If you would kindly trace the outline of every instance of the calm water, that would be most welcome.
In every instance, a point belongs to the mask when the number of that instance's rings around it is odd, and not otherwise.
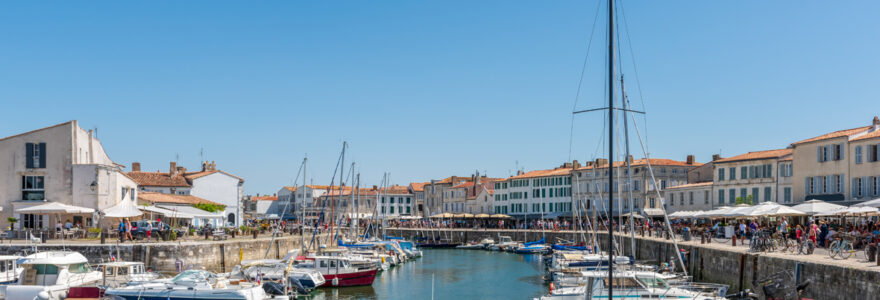
[[[423,257],[406,263],[379,274],[372,286],[366,287],[332,288],[323,288],[313,293],[315,299],[431,299],[432,275],[434,286],[434,299],[530,299],[547,293],[547,287],[543,285],[541,268],[542,264],[540,255],[523,255],[501,252],[494,252],[479,250],[423,249]]]

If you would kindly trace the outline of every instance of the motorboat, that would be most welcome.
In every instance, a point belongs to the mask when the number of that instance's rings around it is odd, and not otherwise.
[[[312,269],[305,269],[292,267],[289,261],[265,260],[254,260],[236,267],[241,269],[242,274],[250,280],[266,280],[277,281],[284,277],[286,272],[289,279],[294,286],[297,284],[305,289],[297,292],[301,294],[307,293],[316,288],[324,284],[325,280],[321,273]],[[236,273],[235,269],[230,273]]]
[[[315,256],[305,258],[305,261],[296,264],[296,268],[305,269],[312,269],[321,273],[326,282],[318,287],[325,287],[330,286],[334,287],[361,286],[371,285],[375,278],[379,268],[372,268],[364,270],[352,266],[349,258],[341,256]]]
[[[96,265],[95,270],[102,273],[101,287],[115,287],[132,283],[132,284],[150,281],[161,278],[158,273],[148,272],[142,262],[115,261],[115,262],[102,263]]]
[[[460,244],[447,239],[436,239],[434,240],[427,240],[422,243],[419,243],[418,246],[422,248],[454,248]]]
[[[18,265],[18,261],[22,259],[22,256],[10,255],[0,255],[0,285],[6,285],[15,283],[19,277],[23,269],[22,267]]]
[[[202,270],[187,270],[170,279],[161,279],[148,282],[105,289],[104,295],[129,300],[152,299],[183,300],[207,299],[226,300],[262,300],[267,298],[266,294],[259,284],[251,282],[230,281],[213,273]]]
[[[498,251],[505,251],[509,249],[513,249],[515,247],[520,244],[520,243],[513,241],[511,237],[509,236],[500,236],[498,242],[488,247],[489,250]]]
[[[683,299],[706,300],[720,300],[725,298],[721,296],[701,293],[671,286],[657,272],[642,271],[614,270],[613,293],[615,297],[647,299]],[[588,271],[582,272],[586,284],[576,286],[551,289],[550,295],[541,297],[540,300],[557,300],[594,299],[607,298],[609,293],[608,282],[608,270],[601,271]]]
[[[78,252],[66,251],[47,251],[29,255],[18,261],[22,269],[21,274],[15,284],[6,286],[5,299],[36,299],[62,299],[67,298],[70,287],[94,286],[99,283],[102,278],[102,273],[93,270],[84,256]]]
[[[520,254],[530,254],[543,253],[549,250],[549,247],[546,245],[544,237],[541,240],[525,243],[513,249],[514,252]]]

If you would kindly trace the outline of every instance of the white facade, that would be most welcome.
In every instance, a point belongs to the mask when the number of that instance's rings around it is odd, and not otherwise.
[[[54,227],[54,217],[17,214],[14,210],[50,202],[55,202],[102,210],[110,207],[123,200],[131,200],[136,192],[136,183],[122,173],[122,166],[113,162],[105,152],[102,145],[93,135],[91,131],[82,130],[78,125],[76,120],[0,139],[0,153],[5,153],[0,158],[0,203],[3,209],[0,215],[4,221],[9,217],[18,218],[16,228],[47,228]],[[97,215],[61,216],[84,226],[94,225]]]
[[[243,211],[240,200],[243,196],[243,180],[222,172],[216,172],[211,174],[198,177],[192,180],[192,187],[190,191],[191,195],[215,202],[225,206],[223,213],[226,218],[225,222],[236,227],[242,224],[242,217]]]
[[[713,182],[687,184],[670,187],[663,191],[664,195],[667,213],[679,211],[691,211],[700,210],[707,211],[715,208],[713,200],[713,190],[712,188]]]
[[[567,165],[556,169],[534,171],[511,177],[494,183],[494,201],[492,213],[499,213],[514,216],[537,216],[555,213],[568,213],[572,212],[571,174],[572,167]]]

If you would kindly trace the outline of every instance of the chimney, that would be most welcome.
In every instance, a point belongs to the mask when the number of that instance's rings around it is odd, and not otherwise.
[[[481,180],[480,179],[480,175],[479,171],[476,171],[475,180],[475,187],[480,184]]]
[[[572,168],[572,163],[568,162],[566,162],[560,167],[565,168]]]
[[[169,176],[173,176],[176,175],[177,168],[176,163],[177,162],[170,162],[169,175]]]
[[[524,171],[522,170],[518,170],[517,172],[517,176],[524,174]]]
[[[131,167],[131,171],[135,172],[139,172],[141,170],[141,166],[139,162],[132,162]]]
[[[720,154],[713,154],[712,157],[712,161],[716,161],[720,159],[721,159],[721,158]]]
[[[216,165],[215,161],[211,161],[210,165],[210,169],[211,171],[215,171],[216,169]]]
[[[181,166],[178,166],[177,169],[177,174],[184,175],[185,175],[186,172],[186,168]]]
[[[627,160],[631,166],[632,162],[633,164],[634,159],[632,155],[630,155],[627,158]]]
[[[694,155],[687,155],[686,162],[688,165],[692,165],[695,163],[694,159],[695,161]]]
[[[377,185],[373,185],[372,187],[372,191],[376,191],[378,189]]]
[[[581,166],[579,162],[577,161],[579,160],[573,160],[573,168],[576,169],[580,168]]]
[[[599,158],[595,161],[596,167],[601,167],[608,164],[608,160],[607,159]]]
[[[203,162],[202,163],[202,172],[207,171],[208,167],[208,163],[209,162],[205,161]]]
[[[875,116],[872,123],[873,127],[872,131],[880,129],[880,118],[877,117],[879,116]]]

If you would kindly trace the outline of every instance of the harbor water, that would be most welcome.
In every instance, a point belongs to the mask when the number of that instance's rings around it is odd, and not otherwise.
[[[379,274],[371,287],[325,288],[314,291],[312,299],[431,299],[433,286],[433,299],[530,299],[546,294],[549,289],[543,284],[542,273],[543,262],[540,255],[526,255],[478,250],[444,249],[423,249],[423,257],[398,266]]]

